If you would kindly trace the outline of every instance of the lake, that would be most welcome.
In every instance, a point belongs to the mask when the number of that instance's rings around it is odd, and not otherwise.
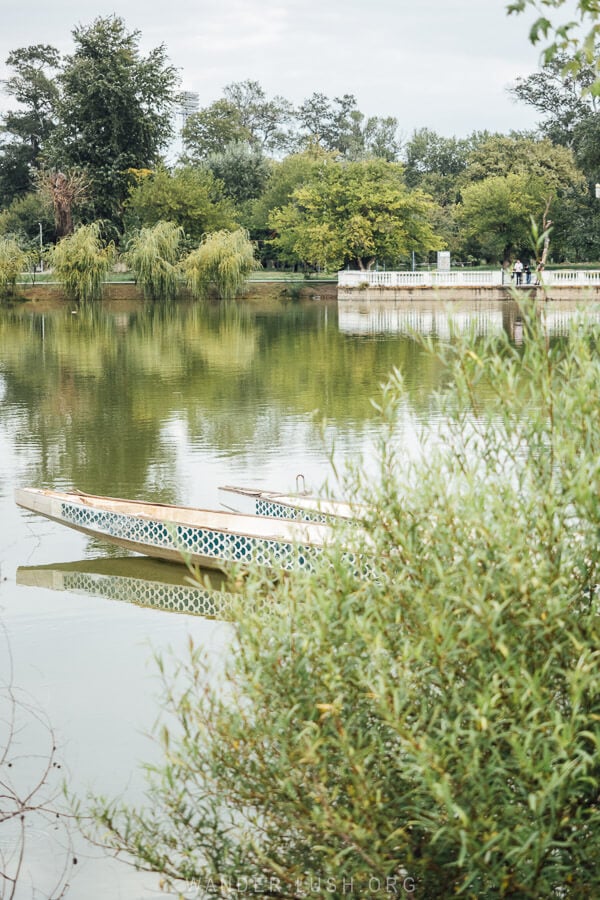
[[[215,508],[219,484],[255,485],[274,490],[293,490],[299,472],[313,489],[336,488],[330,457],[339,468],[362,457],[368,470],[379,428],[372,400],[394,366],[405,375],[410,411],[416,422],[428,413],[428,397],[444,378],[439,363],[424,353],[414,332],[444,338],[449,334],[449,309],[431,302],[337,302],[323,293],[316,299],[298,299],[292,290],[272,292],[234,304],[157,306],[116,301],[88,308],[27,306],[0,309],[0,623],[0,683],[12,682],[20,700],[49,717],[53,736],[28,714],[13,746],[14,768],[30,779],[54,742],[60,771],[51,773],[59,785],[63,775],[73,791],[139,798],[144,787],[139,762],[158,758],[149,734],[159,709],[154,652],[184,653],[189,635],[218,660],[226,652],[231,626],[199,598],[196,609],[177,575],[141,561],[121,560],[122,554],[73,531],[17,509],[12,498],[15,486],[76,488],[93,493]],[[83,900],[155,897],[157,882],[89,849],[76,834],[68,897]],[[32,883],[45,898],[64,858],[63,833],[43,824],[31,824],[21,896],[32,897]],[[517,343],[522,338],[517,308],[507,302],[454,305],[455,325],[486,331],[505,329]],[[548,319],[551,333],[562,334],[574,312],[573,305],[552,304]],[[0,828],[0,853],[9,850],[11,837]],[[0,757],[7,725],[0,721]],[[410,428],[401,439],[411,444]]]

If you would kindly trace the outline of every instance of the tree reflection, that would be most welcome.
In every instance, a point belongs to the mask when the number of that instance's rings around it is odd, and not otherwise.
[[[96,493],[140,495],[150,490],[156,499],[172,500],[176,484],[175,443],[182,438],[228,453],[253,445],[286,450],[286,429],[290,422],[318,423],[324,418],[338,430],[359,432],[372,422],[374,413],[370,400],[394,366],[404,373],[413,403],[421,405],[443,376],[441,366],[423,353],[416,339],[402,335],[375,338],[339,333],[335,303],[272,303],[252,304],[140,305],[134,309],[90,305],[72,312],[71,307],[43,315],[17,310],[0,310],[0,365],[6,386],[1,408],[15,447],[33,461],[29,474],[34,484],[71,485]]]

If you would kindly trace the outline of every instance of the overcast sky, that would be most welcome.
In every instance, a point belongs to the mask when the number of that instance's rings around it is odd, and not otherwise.
[[[123,0],[118,4],[101,0],[0,0],[3,21],[0,36],[0,77],[7,77],[4,62],[10,50],[36,43],[49,43],[68,53],[72,47],[71,31],[77,24],[90,24],[96,16],[116,13],[124,19],[128,28],[141,30],[143,50],[164,42],[171,62],[180,69],[183,89],[199,92],[201,106],[219,97],[225,84],[246,79],[258,80],[269,95],[280,94],[297,104],[316,90],[332,97],[345,93],[355,94],[360,109],[367,115],[395,115],[406,138],[414,128],[426,126],[446,135],[465,135],[474,130],[506,131],[534,126],[535,113],[515,103],[506,90],[516,77],[536,70],[540,53],[527,42],[528,18],[505,15],[506,0],[269,0]],[[5,110],[9,101],[2,95],[0,105]]]

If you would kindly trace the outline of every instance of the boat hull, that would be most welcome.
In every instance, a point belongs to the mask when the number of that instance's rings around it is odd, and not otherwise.
[[[15,501],[22,507],[85,534],[122,548],[156,558],[225,570],[235,565],[252,563],[289,570],[309,566],[332,536],[327,526],[306,523],[280,522],[236,514],[95,496],[81,493],[60,492],[22,487],[15,492]]]
[[[361,509],[343,501],[319,498],[302,493],[288,494],[245,487],[227,486],[218,487],[219,501],[226,509],[243,514],[327,524],[340,519],[354,519],[361,515]]]

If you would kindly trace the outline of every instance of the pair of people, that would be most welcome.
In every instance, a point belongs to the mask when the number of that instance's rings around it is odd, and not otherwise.
[[[526,284],[531,284],[531,268],[529,264],[524,265],[520,259],[517,259],[514,264],[513,269],[516,284],[517,286],[522,285],[523,275],[525,275]]]

